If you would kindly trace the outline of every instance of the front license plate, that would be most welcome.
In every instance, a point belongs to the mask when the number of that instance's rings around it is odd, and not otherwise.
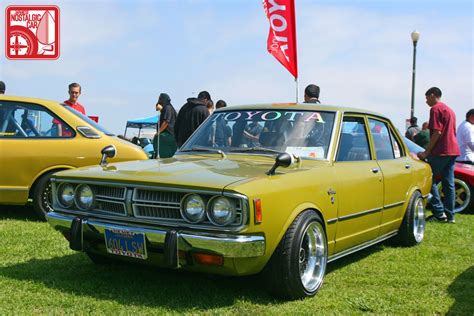
[[[126,230],[116,229],[105,229],[105,240],[106,246],[108,253],[141,259],[147,259],[146,245],[145,241],[145,237],[144,233],[138,233]]]

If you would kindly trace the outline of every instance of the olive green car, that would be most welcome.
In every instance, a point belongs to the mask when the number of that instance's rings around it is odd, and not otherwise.
[[[291,299],[314,295],[322,285],[327,263],[392,237],[407,247],[422,242],[425,227],[424,208],[431,184],[431,169],[426,163],[413,159],[399,134],[388,119],[378,114],[362,110],[325,105],[295,104],[270,104],[227,108],[216,111],[205,121],[172,158],[107,164],[57,173],[53,179],[53,212],[48,214],[48,222],[67,238],[72,249],[83,251],[97,264],[116,259],[131,260],[160,266],[227,275],[248,275],[262,272],[275,295]],[[104,150],[104,156],[113,156],[113,150]]]

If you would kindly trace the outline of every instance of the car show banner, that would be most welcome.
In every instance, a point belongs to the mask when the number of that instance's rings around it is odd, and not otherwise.
[[[297,60],[296,33],[295,13],[294,0],[263,0],[263,5],[268,21],[269,19],[270,27],[267,43],[267,51],[271,54],[296,78],[298,77]]]

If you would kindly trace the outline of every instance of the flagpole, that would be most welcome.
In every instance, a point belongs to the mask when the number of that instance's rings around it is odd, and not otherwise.
[[[298,80],[296,76],[295,78],[296,92],[296,103],[298,103]]]

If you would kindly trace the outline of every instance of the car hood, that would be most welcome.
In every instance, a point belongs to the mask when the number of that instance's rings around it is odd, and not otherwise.
[[[222,189],[226,186],[241,181],[250,181],[255,179],[268,177],[266,173],[274,163],[274,159],[270,157],[242,155],[223,159],[219,156],[213,155],[176,155],[175,157],[166,159],[133,161],[110,164],[106,167],[96,166],[85,167],[56,173],[56,177],[63,178],[63,177],[92,180],[96,181],[141,184],[156,184],[177,187],[197,187],[205,189]],[[279,168],[278,173],[284,173],[301,171],[305,169],[295,164],[294,166],[287,168]]]

